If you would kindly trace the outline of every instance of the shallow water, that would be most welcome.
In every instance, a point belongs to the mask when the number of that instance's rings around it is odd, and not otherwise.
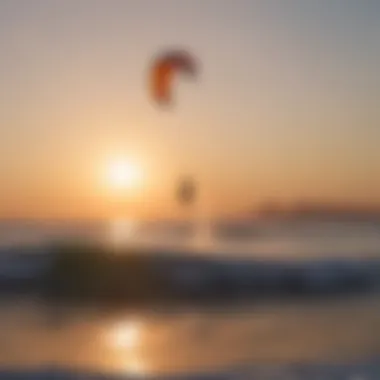
[[[114,312],[97,309],[54,309],[34,300],[3,301],[0,308],[0,366],[26,368],[51,365],[67,368],[146,374],[211,371],[247,364],[271,364],[348,362],[380,356],[380,297],[372,296],[311,301],[263,303],[247,308],[204,310],[155,310]]]

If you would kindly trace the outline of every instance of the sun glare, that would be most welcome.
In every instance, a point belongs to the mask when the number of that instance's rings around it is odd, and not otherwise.
[[[131,188],[136,187],[141,179],[141,171],[139,167],[133,163],[127,160],[119,159],[111,162],[108,168],[108,182],[110,186],[115,189],[127,189]]]

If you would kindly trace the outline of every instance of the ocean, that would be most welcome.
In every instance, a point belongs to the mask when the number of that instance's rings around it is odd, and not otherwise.
[[[334,288],[348,278],[372,279],[376,285],[363,291],[346,294],[294,297],[283,296],[254,298],[248,302],[197,307],[193,305],[111,309],[103,308],[99,305],[65,305],[49,304],[34,294],[1,294],[0,307],[0,378],[14,376],[40,378],[108,378],[121,376],[176,378],[271,379],[380,379],[380,298],[377,284],[380,253],[380,224],[373,223],[269,222],[226,222],[195,227],[172,222],[140,223],[119,220],[111,222],[7,221],[0,222],[0,279],[9,280],[35,276],[47,268],[44,262],[49,260],[51,247],[59,242],[84,241],[100,244],[140,246],[158,257],[168,250],[177,257],[205,257],[223,261],[235,276],[233,281],[258,276],[256,271],[244,271],[234,263],[251,263],[264,266],[260,274],[266,284],[280,288],[285,284],[278,279],[294,275],[277,269],[296,264],[309,288]],[[210,285],[202,282],[201,291]]]

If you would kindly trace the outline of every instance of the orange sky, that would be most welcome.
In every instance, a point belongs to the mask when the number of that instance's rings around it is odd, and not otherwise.
[[[125,212],[137,217],[179,215],[181,211],[173,196],[178,178],[184,174],[193,174],[200,184],[199,206],[205,213],[216,214],[244,211],[267,199],[289,202],[301,199],[380,203],[380,152],[378,148],[380,112],[375,100],[379,99],[380,28],[377,18],[377,5],[369,2],[358,3],[351,0],[313,3],[290,0],[284,6],[281,0],[256,1],[196,0],[186,3],[170,0],[92,1],[88,0],[57,2],[39,0],[34,2],[21,1],[0,3],[0,47],[2,54],[0,65],[0,170],[1,176],[0,217],[106,217]],[[195,83],[183,80],[176,87],[176,107],[168,113],[153,106],[147,94],[146,77],[151,57],[165,46],[183,46],[195,53],[202,63],[199,80]],[[120,207],[120,196],[107,184],[105,172],[113,159],[120,155],[134,161],[144,174],[144,182],[125,194]]]

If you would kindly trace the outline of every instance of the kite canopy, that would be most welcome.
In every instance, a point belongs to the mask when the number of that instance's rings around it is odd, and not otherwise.
[[[172,103],[173,97],[173,84],[175,77],[179,74],[184,74],[194,78],[197,73],[197,66],[193,57],[185,51],[177,50],[166,52],[157,57],[154,62],[151,71],[150,81],[151,89],[151,94],[155,102],[161,105],[168,105]]]

